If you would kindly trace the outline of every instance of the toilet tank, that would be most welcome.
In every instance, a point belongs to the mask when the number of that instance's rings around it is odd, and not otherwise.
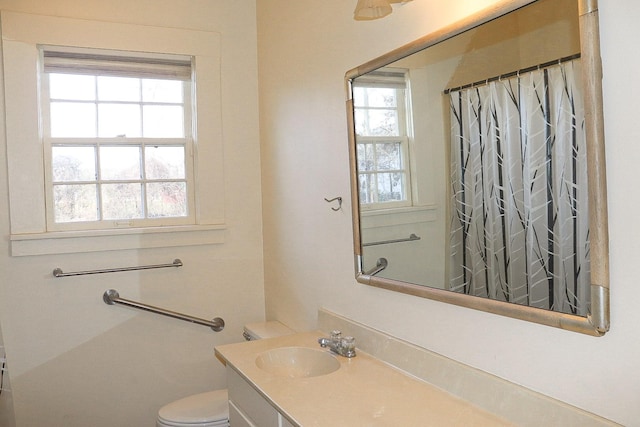
[[[243,336],[248,341],[275,337],[287,335],[295,333],[294,331],[278,321],[268,321],[266,322],[261,322],[251,323],[244,326]]]

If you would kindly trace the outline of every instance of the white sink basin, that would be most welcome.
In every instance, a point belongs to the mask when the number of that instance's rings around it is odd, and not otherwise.
[[[339,369],[340,365],[339,361],[332,355],[325,350],[302,347],[282,347],[266,351],[258,355],[256,359],[256,365],[261,369],[272,374],[293,378],[310,377],[325,375],[333,372]]]

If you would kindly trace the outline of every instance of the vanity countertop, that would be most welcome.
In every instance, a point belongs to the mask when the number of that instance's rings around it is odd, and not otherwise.
[[[357,349],[357,357],[351,358],[336,356],[341,368],[329,374],[315,377],[291,378],[270,374],[256,366],[256,358],[263,352],[278,347],[305,347],[321,349],[316,340],[327,335],[316,331],[240,343],[217,346],[214,351],[222,361],[233,368],[282,414],[295,425],[306,427],[410,426],[480,426],[484,427],[514,425],[505,420],[426,382],[417,379]]]

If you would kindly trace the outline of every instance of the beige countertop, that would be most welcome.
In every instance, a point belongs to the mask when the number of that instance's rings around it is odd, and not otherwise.
[[[293,423],[303,427],[322,426],[332,427],[385,426],[421,427],[434,426],[505,426],[513,424],[497,416],[479,408],[432,385],[417,379],[357,349],[357,357],[351,358],[336,356],[341,368],[329,374],[313,377],[291,378],[266,372],[256,365],[256,358],[265,351],[280,347],[305,347],[320,349],[317,339],[326,335],[320,332],[308,332],[267,339],[219,346],[215,348],[216,356],[233,368],[282,414]]]

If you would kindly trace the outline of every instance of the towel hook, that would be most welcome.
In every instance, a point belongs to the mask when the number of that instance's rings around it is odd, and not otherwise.
[[[341,209],[342,207],[342,197],[337,197],[330,199],[324,198],[325,201],[329,203],[333,202],[337,200],[338,202],[338,207],[336,208],[334,207],[330,208],[334,211],[337,211]]]

